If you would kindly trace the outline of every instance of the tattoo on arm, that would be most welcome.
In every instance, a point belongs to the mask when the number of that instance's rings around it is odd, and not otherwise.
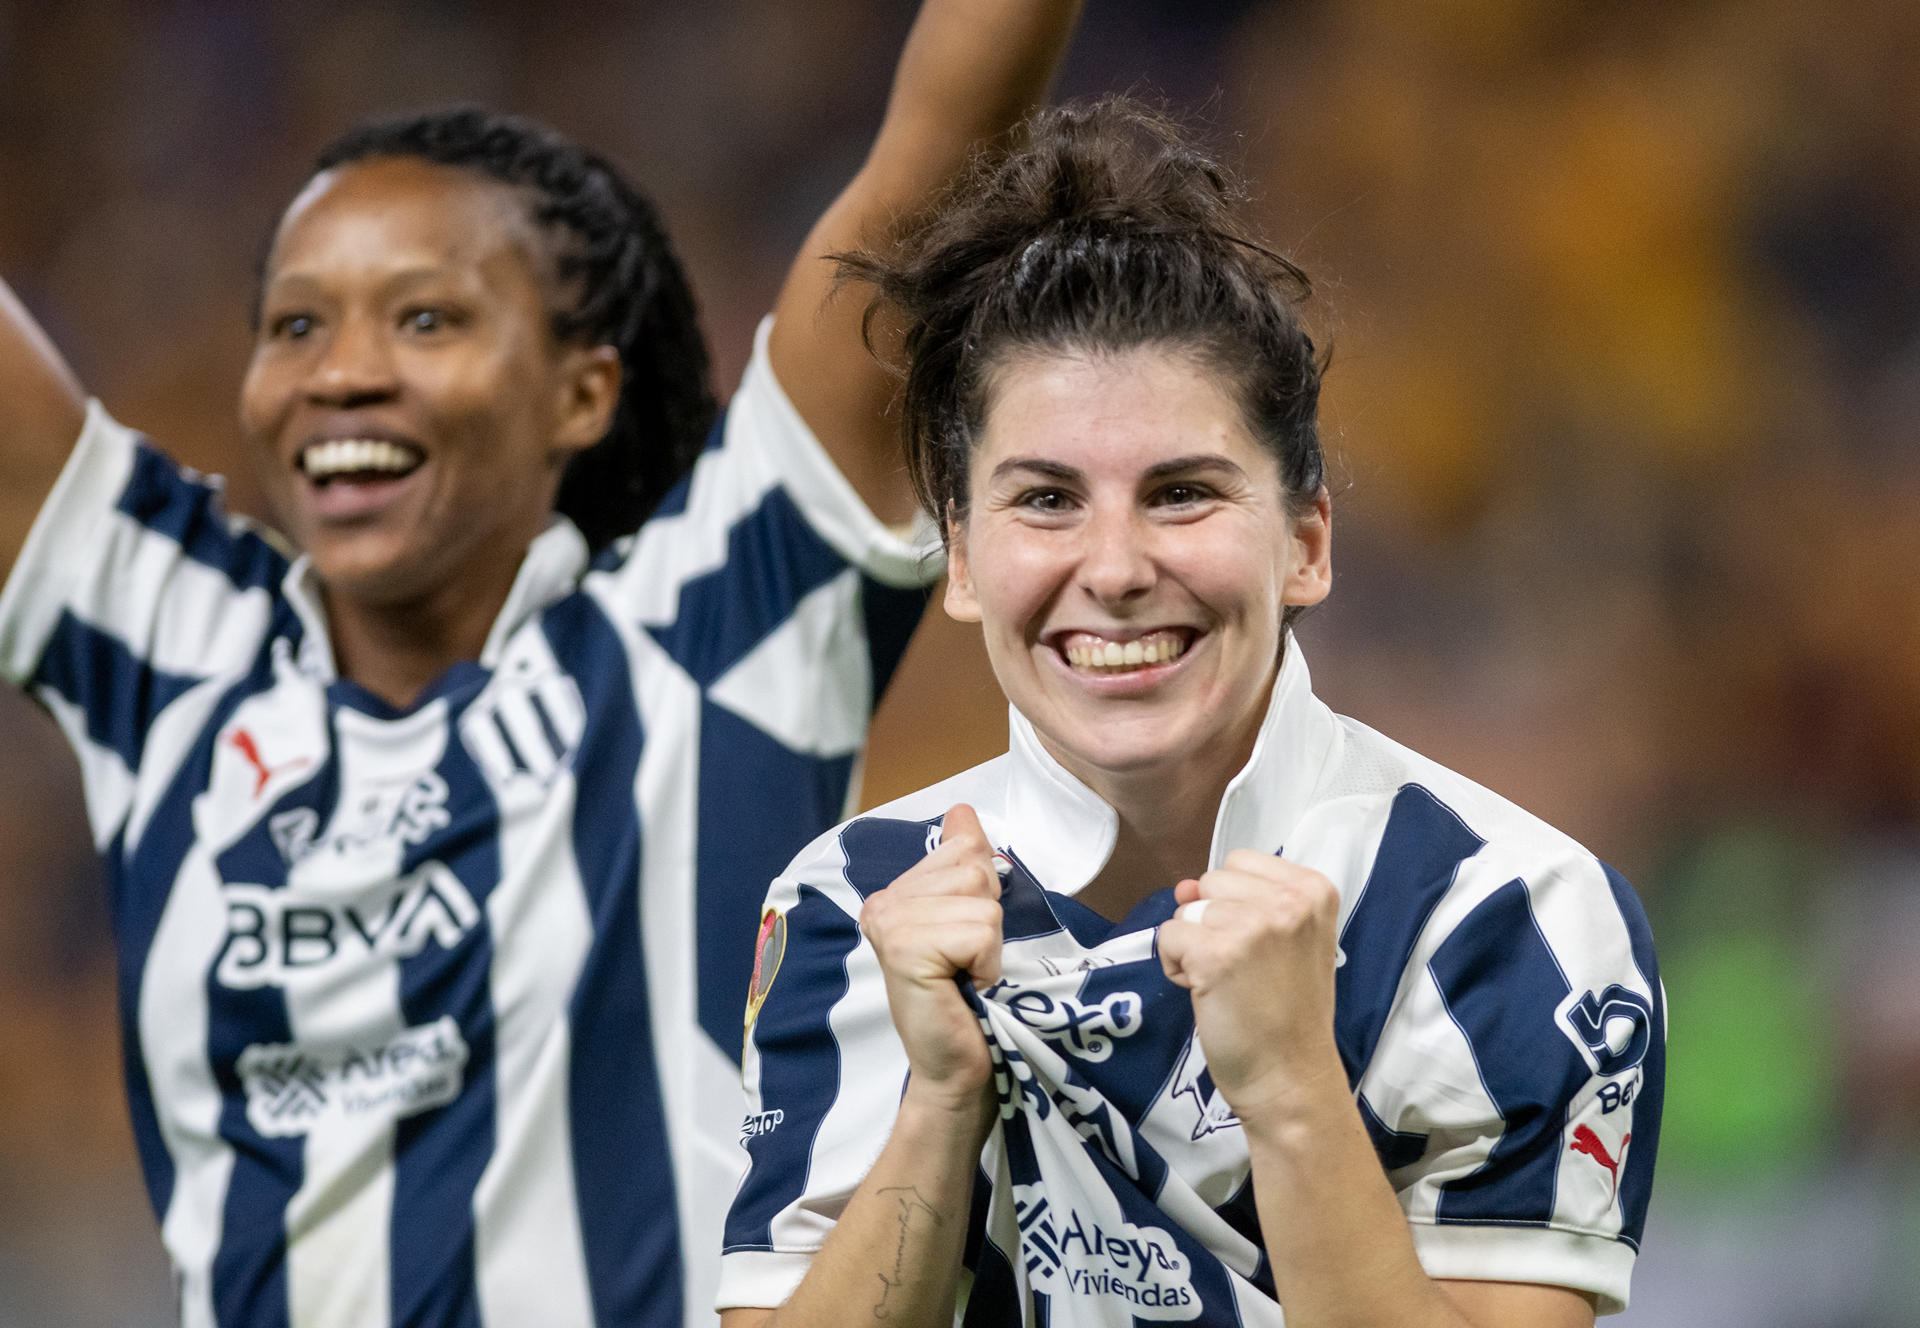
[[[929,1219],[935,1228],[944,1224],[944,1216],[924,1200],[915,1186],[883,1188],[877,1192],[878,1196],[891,1196],[896,1204],[895,1220],[898,1228],[898,1237],[891,1275],[879,1273],[881,1288],[879,1298],[872,1307],[875,1320],[889,1320],[896,1310],[887,1303],[894,1290],[905,1285],[908,1279],[907,1266],[909,1235],[917,1219],[923,1226]]]

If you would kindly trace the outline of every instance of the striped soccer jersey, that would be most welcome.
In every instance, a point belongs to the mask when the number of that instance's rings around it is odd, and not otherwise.
[[[1175,910],[1172,889],[1158,891],[1115,925],[1072,898],[1105,864],[1118,832],[1115,812],[1051,758],[1016,711],[1008,754],[825,833],[775,882],[768,899],[746,1071],[750,1102],[742,1137],[751,1162],[727,1221],[720,1304],[772,1306],[789,1296],[887,1139],[906,1069],[875,955],[858,928],[859,906],[938,844],[939,819],[954,802],[971,803],[1000,855],[1004,920],[1003,981],[972,995],[995,1056],[1002,1114],[981,1154],[966,1250],[965,1324],[1124,1325],[1150,1321],[1280,1325],[1259,1225],[1244,1134],[1206,1069],[1188,994],[1163,977],[1154,932]],[[1253,756],[1222,799],[1211,845],[1214,866],[1236,847],[1277,853],[1327,874],[1342,896],[1335,1032],[1357,1105],[1431,1276],[1556,1284],[1594,1293],[1605,1311],[1623,1308],[1651,1187],[1663,1084],[1665,1012],[1649,932],[1630,886],[1568,838],[1479,786],[1331,711],[1312,694],[1305,662],[1292,639]]]
[[[79,755],[91,825],[107,867],[118,952],[126,1073],[137,1145],[190,1326],[671,1325],[710,1323],[720,1227],[737,1172],[738,1069],[753,928],[766,883],[800,845],[846,814],[871,707],[923,609],[930,559],[870,516],[781,392],[766,361],[764,323],[742,385],[693,472],[641,531],[591,561],[575,527],[559,519],[533,543],[479,660],[456,665],[405,711],[336,676],[312,573],[219,509],[215,486],[181,470],[92,406],[80,441],[0,599],[0,672],[47,705]]]

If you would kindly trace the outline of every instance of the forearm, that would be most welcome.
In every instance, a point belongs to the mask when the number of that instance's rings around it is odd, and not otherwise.
[[[955,172],[976,145],[1009,129],[1041,101],[1066,46],[1081,8],[1081,0],[926,0],[900,57],[884,120],[869,161],[904,178],[920,177],[912,193],[939,187]],[[895,162],[892,150],[903,137],[913,149]]]
[[[945,1328],[951,1323],[976,1167],[993,1108],[990,1099],[957,1111],[927,1105],[909,1088],[888,1142],[871,1172],[858,1188],[797,1292],[766,1323],[783,1328],[834,1328],[881,1322],[896,1328],[923,1325]]]
[[[51,490],[79,434],[85,408],[82,391],[57,351],[5,283],[0,281],[0,582],[4,582],[36,515]]]
[[[865,298],[857,292],[837,292],[833,255],[884,242],[888,226],[929,204],[958,173],[972,151],[1008,130],[1042,98],[1074,27],[1080,0],[926,0],[904,48],[881,127],[864,165],[811,231],[780,293],[769,350],[776,375],[800,414],[869,506],[886,521],[904,520],[914,506],[900,457],[897,422],[887,416],[895,382],[863,345]]]
[[[1250,1153],[1258,1212],[1277,1291],[1290,1328],[1474,1328],[1418,1264],[1406,1219],[1379,1164],[1357,1110],[1338,1057],[1329,1051],[1326,1064],[1289,1079],[1285,1089],[1241,1115]]]

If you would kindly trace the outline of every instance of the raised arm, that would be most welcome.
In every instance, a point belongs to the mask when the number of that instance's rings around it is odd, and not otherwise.
[[[835,269],[825,256],[877,241],[895,219],[930,200],[957,172],[975,148],[1009,129],[1041,99],[1074,27],[1081,0],[926,0],[905,44],[880,130],[860,171],[814,226],[780,293],[770,345],[773,368],[791,400],[869,507],[889,523],[905,520],[914,507],[893,424],[885,415],[893,384],[861,344],[864,301],[856,290],[834,291]]]
[[[78,436],[84,416],[84,394],[67,365],[9,287],[0,280],[0,585],[5,583],[38,511],[48,496]]]

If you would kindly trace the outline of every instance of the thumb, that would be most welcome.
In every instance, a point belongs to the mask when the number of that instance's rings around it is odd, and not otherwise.
[[[974,809],[969,804],[961,803],[950,808],[943,819],[940,843],[945,844],[961,837],[971,835],[984,847],[988,844],[987,837]]]

